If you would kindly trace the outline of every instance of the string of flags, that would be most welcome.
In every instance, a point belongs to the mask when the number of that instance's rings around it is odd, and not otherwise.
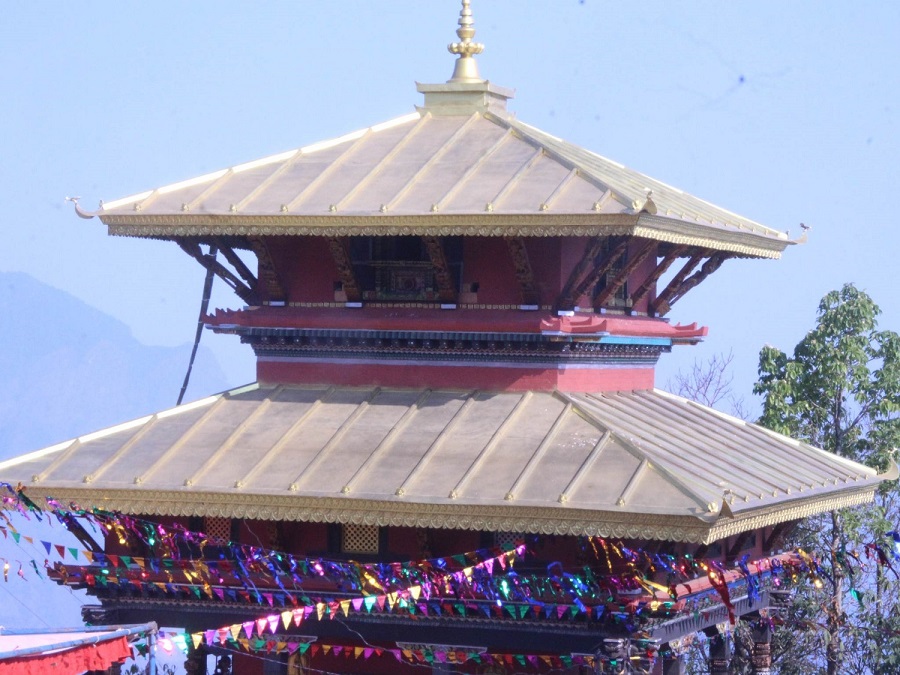
[[[77,521],[124,545],[142,543],[147,556],[119,555],[32,538],[19,532],[0,508],[0,535],[19,544],[22,540],[47,554],[42,565],[35,559],[21,561],[1,558],[5,582],[13,569],[22,580],[32,573],[64,583],[127,592],[257,604],[271,611],[253,620],[196,633],[170,635],[170,643],[186,650],[204,645],[258,652],[327,654],[366,659],[385,652],[412,662],[475,662],[567,666],[560,655],[510,654],[488,655],[458,651],[401,650],[310,643],[277,633],[307,621],[324,621],[350,617],[352,613],[402,613],[410,615],[473,617],[480,616],[507,620],[614,621],[634,635],[658,622],[724,604],[733,625],[735,618],[731,595],[739,591],[756,600],[763,584],[798,583],[805,579],[821,588],[824,575],[815,557],[801,550],[751,561],[745,556],[729,571],[718,561],[662,554],[597,538],[585,538],[585,549],[593,552],[596,563],[576,573],[566,572],[558,562],[547,566],[546,573],[524,572],[515,566],[528,552],[522,544],[418,561],[370,564],[295,556],[284,552],[214,539],[203,533],[97,509],[85,510],[49,499],[44,508],[28,498],[21,487],[0,483],[1,506],[30,518],[53,517],[68,527]],[[861,566],[873,561],[897,573],[894,563],[900,563],[900,533],[892,531],[885,541],[866,544],[862,556],[849,551],[845,559]],[[217,558],[205,558],[206,551],[215,551]]]

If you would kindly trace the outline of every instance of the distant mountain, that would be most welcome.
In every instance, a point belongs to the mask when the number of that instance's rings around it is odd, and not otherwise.
[[[0,272],[0,460],[174,406],[190,356],[191,344],[176,347],[152,347],[138,343],[126,325],[64,292],[44,284],[25,274]],[[201,346],[194,368],[186,400],[225,389],[226,380],[214,356]]]

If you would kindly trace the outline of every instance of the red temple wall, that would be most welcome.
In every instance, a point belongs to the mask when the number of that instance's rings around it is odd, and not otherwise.
[[[412,362],[402,365],[333,363],[327,362],[273,361],[261,357],[257,362],[257,380],[263,384],[327,384],[339,386],[380,386],[406,388],[431,387],[439,386],[446,389],[486,389],[496,391],[554,390],[580,392],[619,391],[652,389],[654,385],[654,368],[648,367],[546,369],[534,368],[429,365]]]
[[[503,239],[496,237],[466,237],[464,241],[463,276],[463,289],[468,289],[472,283],[479,283],[477,295],[480,304],[520,304],[520,292],[513,265],[508,249]]]

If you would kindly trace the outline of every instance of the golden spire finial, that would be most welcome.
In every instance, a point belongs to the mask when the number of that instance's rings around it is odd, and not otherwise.
[[[461,41],[452,43],[447,47],[450,52],[459,56],[455,65],[453,75],[449,82],[484,82],[480,77],[474,55],[482,53],[485,45],[471,41],[475,34],[474,23],[470,6],[470,0],[462,0],[462,7],[458,23],[459,27],[456,32]]]

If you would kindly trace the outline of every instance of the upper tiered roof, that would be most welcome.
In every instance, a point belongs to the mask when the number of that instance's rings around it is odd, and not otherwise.
[[[95,214],[109,227],[112,234],[161,237],[224,235],[461,235],[514,236],[631,235],[670,243],[700,246],[743,256],[775,258],[791,243],[787,235],[712,204],[522,122],[506,109],[513,92],[480,79],[474,57],[484,46],[473,42],[474,30],[468,3],[464,3],[457,43],[449,46],[459,57],[453,76],[446,84],[418,85],[426,100],[415,112],[341,136],[103,204]]]

